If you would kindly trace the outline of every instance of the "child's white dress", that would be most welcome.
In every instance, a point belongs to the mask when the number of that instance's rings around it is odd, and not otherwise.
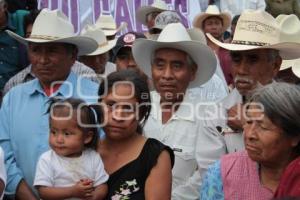
[[[94,181],[94,185],[95,187],[106,182],[108,179],[108,175],[104,169],[104,166],[99,154],[93,150],[85,150],[80,157],[73,158],[58,156],[53,150],[49,150],[41,155],[38,162],[36,172],[34,183],[34,186],[64,187],[69,187],[74,185],[82,179],[90,179]]]

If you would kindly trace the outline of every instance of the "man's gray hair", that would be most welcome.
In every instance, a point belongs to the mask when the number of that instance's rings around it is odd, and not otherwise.
[[[189,67],[194,67],[194,66],[198,67],[196,63],[194,61],[190,55],[183,51],[179,49],[173,49],[176,50],[181,51],[185,53],[186,53],[186,59],[188,60],[186,60]],[[174,48],[164,47],[162,48],[160,48],[153,51],[151,55],[151,65],[155,64],[154,63],[155,57],[155,55],[158,50],[165,49],[172,49]]]
[[[284,134],[290,137],[300,137],[300,87],[294,84],[290,84],[282,82],[274,82],[259,89],[258,89],[252,97],[252,101],[260,103],[263,105],[265,114],[272,122],[274,124],[282,129]],[[298,148],[298,152],[300,155],[300,148]],[[300,147],[300,144],[297,146]]]

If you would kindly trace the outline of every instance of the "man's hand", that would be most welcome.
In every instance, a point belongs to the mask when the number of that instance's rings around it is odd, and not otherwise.
[[[244,106],[241,104],[236,104],[227,111],[227,124],[232,130],[237,131],[242,131],[243,129],[244,121],[245,123],[244,116]]]

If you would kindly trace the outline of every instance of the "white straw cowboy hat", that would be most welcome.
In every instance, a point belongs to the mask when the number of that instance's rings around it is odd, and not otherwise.
[[[93,52],[97,47],[97,42],[91,38],[80,36],[76,36],[74,32],[74,27],[69,21],[67,17],[59,10],[55,10],[51,11],[47,9],[43,9],[37,17],[33,25],[31,34],[29,38],[24,38],[8,30],[7,31],[9,35],[21,43],[26,45],[30,42],[35,43],[66,43],[75,45],[78,49],[78,55],[84,55]]]
[[[195,80],[189,84],[189,88],[198,87],[206,82],[211,78],[215,71],[217,62],[214,52],[205,44],[198,41],[193,41],[185,28],[181,23],[173,23],[167,25],[163,30],[159,36],[157,40],[141,39],[137,39],[134,43],[132,49],[133,55],[135,60],[138,65],[144,72],[144,73],[150,77],[152,76],[151,69],[151,60],[152,56],[157,49],[166,48],[172,48],[186,52],[193,60],[197,65],[197,70]]]
[[[300,78],[300,60],[298,59],[297,59],[292,67],[292,70],[295,75],[299,78]]]
[[[137,11],[136,16],[138,20],[139,21],[143,24],[146,24],[146,17],[149,13],[156,12],[160,12],[168,10],[168,7],[166,3],[162,0],[156,0],[149,6],[144,6],[140,7]]]
[[[198,28],[203,29],[203,23],[205,20],[206,19],[210,17],[218,17],[222,19],[223,24],[222,31],[225,32],[228,28],[230,25],[231,21],[231,17],[229,13],[224,12],[220,12],[218,7],[215,5],[209,5],[204,13],[199,13],[201,14],[196,15],[193,21],[193,26]]]
[[[96,26],[101,28],[106,36],[112,36],[121,31],[127,27],[127,23],[125,22],[121,22],[120,26],[118,27],[112,15],[100,15],[95,24],[96,24]]]
[[[300,23],[299,18],[295,15],[294,14],[288,15],[282,14],[276,17],[276,21],[278,24],[280,28],[281,32],[281,42],[291,42],[300,43]],[[280,70],[284,70],[289,68],[295,65],[295,63],[299,63],[299,59],[294,59],[296,60],[283,60],[281,66]]]
[[[268,13],[264,11],[258,10],[245,10],[241,15],[237,23],[235,31],[234,37],[231,43],[223,43],[215,39],[211,34],[207,33],[207,37],[213,42],[219,46],[225,49],[233,51],[242,51],[258,49],[274,49],[279,50],[280,54],[283,59],[294,59],[300,57],[300,50],[299,52],[300,45],[299,43],[287,42],[282,42],[286,36],[282,35],[282,33],[278,24],[275,19]]]
[[[86,55],[88,56],[92,56],[102,54],[107,52],[113,48],[116,44],[117,39],[111,40],[107,40],[105,35],[101,28],[96,26],[97,25],[88,25],[84,27],[81,32],[81,36],[84,36],[89,37],[95,40],[98,44],[98,48],[93,52],[89,54]]]

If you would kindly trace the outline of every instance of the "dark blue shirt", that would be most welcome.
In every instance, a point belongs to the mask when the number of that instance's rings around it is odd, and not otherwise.
[[[26,48],[11,37],[7,33],[5,30],[10,30],[14,32],[23,37],[24,35],[23,20],[25,15],[28,14],[28,11],[19,10],[12,14],[7,12],[7,23],[6,27],[0,30],[0,90],[2,90],[6,82],[14,75],[22,69],[27,66],[26,59]]]

